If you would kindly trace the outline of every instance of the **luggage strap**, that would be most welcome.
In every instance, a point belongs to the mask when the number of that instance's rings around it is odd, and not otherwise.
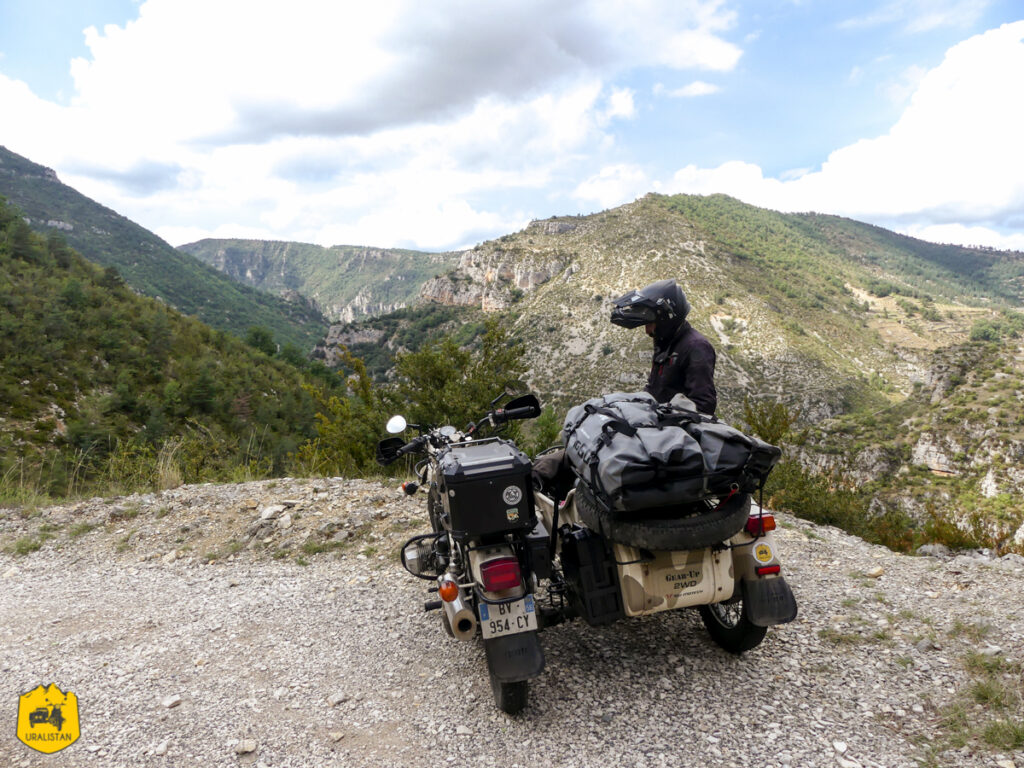
[[[593,414],[599,414],[607,417],[611,420],[602,426],[602,435],[599,448],[611,442],[615,433],[620,433],[633,438],[637,433],[637,428],[629,424],[619,413],[608,407],[600,407],[588,404],[583,407],[588,415]]]
[[[677,409],[666,405],[662,405],[657,408],[657,413],[659,420],[659,426],[664,425],[680,425],[690,423],[713,423],[718,421],[715,417],[692,411]]]

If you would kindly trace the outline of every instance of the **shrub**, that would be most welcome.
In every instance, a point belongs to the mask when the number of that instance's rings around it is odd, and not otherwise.
[[[838,470],[826,475],[815,474],[803,468],[796,462],[783,460],[774,469],[766,484],[767,505],[774,509],[784,510],[816,523],[838,527],[869,542],[881,544],[897,551],[910,551],[915,543],[913,522],[905,514],[890,510],[880,514],[873,514],[870,507],[870,495],[853,485]]]
[[[745,396],[743,405],[744,413],[744,419],[749,430],[762,439],[770,443],[777,445],[790,435],[799,417],[799,411],[793,411],[780,401],[770,402],[766,400],[754,401]]]

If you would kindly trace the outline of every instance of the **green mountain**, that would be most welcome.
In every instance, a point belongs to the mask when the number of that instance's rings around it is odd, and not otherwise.
[[[328,317],[336,321],[351,321],[361,317],[384,314],[412,303],[426,280],[446,271],[456,263],[459,254],[349,246],[323,247],[305,243],[247,240],[205,239],[179,248],[240,283],[283,296],[298,294],[311,302]]]
[[[721,399],[726,415],[737,416],[747,395],[781,398],[811,420],[877,408],[907,397],[928,374],[935,350],[968,341],[973,327],[1003,323],[1002,311],[1019,307],[1024,289],[1024,259],[1020,254],[930,244],[847,219],[813,214],[782,214],[750,206],[724,196],[649,196],[629,205],[590,216],[553,218],[462,253],[458,268],[427,281],[420,294],[422,302],[508,314],[529,348],[536,390],[569,403],[612,388],[638,388],[645,380],[650,342],[643,333],[618,328],[607,322],[613,299],[628,290],[669,276],[679,279],[694,306],[691,321],[718,346]],[[363,323],[331,331],[338,338],[372,326]]]
[[[186,314],[193,315],[212,327],[243,336],[253,326],[270,329],[278,343],[295,345],[302,349],[310,349],[322,336],[328,324],[315,307],[298,297],[288,300],[239,284],[191,256],[175,249],[152,233],[61,183],[54,172],[0,147],[0,193],[21,210],[33,229],[43,234],[58,233],[83,256],[101,266],[114,268],[132,289],[165,302]]]
[[[237,338],[130,290],[114,270],[96,267],[56,237],[45,239],[32,232],[19,213],[0,198],[0,497],[17,498],[39,492],[65,494],[92,488],[161,486],[190,481],[259,476],[282,472],[289,454],[315,433],[313,405],[306,387],[315,380],[292,363],[253,348]],[[327,380],[338,380],[321,368]]]
[[[923,525],[937,508],[967,535],[986,530],[974,540],[997,541],[1012,535],[1024,520],[1024,507],[1007,503],[1024,493],[1024,474],[1016,469],[1024,455],[1024,436],[1018,416],[1024,367],[1020,336],[1024,329],[1024,254],[931,244],[848,219],[815,214],[783,214],[750,206],[725,196],[648,196],[631,204],[586,217],[555,217],[463,252],[457,269],[426,282],[420,300],[444,307],[503,314],[527,348],[531,386],[561,414],[570,405],[601,393],[642,389],[649,368],[650,342],[641,330],[624,330],[607,321],[614,297],[667,276],[679,279],[694,308],[690,319],[718,348],[719,417],[743,426],[749,405],[756,409],[779,404],[797,419],[796,432],[806,438],[788,452],[807,470],[831,475],[821,493],[846,485],[860,493],[857,502],[879,514],[907,515]],[[333,328],[328,338],[356,349],[398,350],[421,314],[402,320],[389,316]]]

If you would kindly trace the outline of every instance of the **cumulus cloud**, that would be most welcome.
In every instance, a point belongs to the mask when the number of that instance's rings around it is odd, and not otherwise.
[[[920,33],[943,27],[956,27],[965,28],[974,23],[991,3],[991,0],[891,0],[867,13],[844,20],[839,26],[846,29],[867,28],[892,24],[902,25],[909,33]]]
[[[57,169],[64,181],[177,243],[212,235],[449,248],[520,227],[533,215],[551,215],[523,204],[528,195],[564,207],[568,201],[610,207],[651,191],[724,192],[768,208],[835,212],[939,239],[957,234],[991,244],[1016,227],[1024,204],[1024,150],[1017,136],[1024,114],[1017,92],[1024,79],[1024,21],[977,36],[950,49],[941,65],[927,72],[911,68],[879,91],[907,105],[890,132],[837,149],[817,169],[797,168],[773,178],[741,158],[709,169],[696,162],[673,173],[642,164],[623,150],[622,138],[652,106],[634,88],[647,76],[687,86],[655,89],[655,97],[692,98],[717,92],[713,81],[736,68],[744,52],[729,38],[737,19],[722,0],[572,0],[554,5],[540,0],[443,1],[383,0],[368,4],[297,0],[284,6],[270,0],[145,0],[134,22],[85,32],[89,55],[71,63],[76,92],[65,107],[39,98],[24,84],[0,75],[0,139],[12,150]],[[891,0],[872,16],[848,20],[847,27],[897,23],[908,31],[967,23],[985,7],[981,0]],[[868,76],[853,69],[851,81]]]
[[[148,195],[158,191],[176,187],[179,175],[183,170],[180,164],[142,161],[123,169],[109,166],[97,166],[90,163],[69,163],[67,169],[71,174],[88,176],[99,181],[109,181],[133,194]]]
[[[578,199],[595,203],[604,209],[636,198],[652,190],[652,182],[644,170],[638,166],[626,164],[618,164],[603,168],[600,172],[583,181],[575,189],[572,195]]]
[[[734,161],[709,169],[690,165],[678,171],[666,187],[672,191],[698,193],[723,192],[752,203],[782,210],[831,212],[890,225],[899,230],[949,238],[955,231],[1016,247],[998,233],[1016,224],[1024,207],[1024,146],[1017,137],[1024,120],[1024,103],[1014,95],[1024,79],[1024,22],[1016,22],[971,38],[951,48],[940,65],[923,76],[903,115],[886,135],[857,142],[833,152],[818,170],[787,181],[765,177],[757,165]],[[961,224],[959,231],[941,225]]]
[[[665,95],[671,98],[690,98],[694,97],[714,94],[720,91],[719,86],[699,80],[677,89],[667,89],[663,84],[659,83],[654,87],[654,91],[655,95]]]
[[[601,116],[602,121],[606,122],[616,118],[629,118],[633,117],[635,113],[634,94],[632,89],[622,88],[620,89],[614,89],[608,99],[607,107]]]
[[[987,247],[1024,252],[1024,233],[1007,233],[981,226],[968,226],[955,223],[923,226],[912,224],[904,228],[904,233],[917,238],[939,243],[948,243]]]
[[[80,104],[115,108],[127,95],[139,106],[160,108],[176,135],[214,142],[263,142],[282,135],[365,135],[390,127],[447,119],[485,97],[518,100],[566,80],[658,64],[679,68],[731,69],[740,56],[740,49],[718,36],[732,24],[732,15],[719,10],[720,2],[647,2],[625,9],[622,2],[569,2],[552,5],[541,0],[498,0],[486,3],[463,0],[424,4],[406,0],[382,0],[373,4],[327,3],[322,0],[293,0],[285,12],[276,0],[147,0],[138,19],[121,28],[89,29],[85,38],[93,58],[75,60],[72,69]],[[201,108],[202,120],[189,119]]]
[[[616,81],[637,69],[729,71],[743,52],[725,37],[736,21],[722,0],[572,0],[556,4],[533,0],[448,0],[438,3],[391,0],[362,4],[294,0],[285,6],[275,0],[145,0],[135,21],[85,32],[89,55],[71,62],[75,92],[66,108],[38,99],[23,85],[0,76],[0,134],[11,149],[55,168],[66,182],[172,239],[208,233],[297,238],[326,243],[345,238],[382,245],[410,242],[440,248],[464,242],[487,227],[522,226],[531,214],[493,201],[504,190],[539,189],[559,178],[565,194],[576,183],[567,168],[614,146],[613,126],[636,115],[635,93]]]

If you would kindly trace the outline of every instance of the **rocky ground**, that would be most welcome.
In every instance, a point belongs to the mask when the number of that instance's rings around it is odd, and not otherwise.
[[[1024,660],[1024,570],[1019,559],[977,555],[903,557],[829,528],[782,516],[777,540],[802,612],[794,623],[773,629],[761,646],[737,659],[713,646],[695,612],[683,610],[595,629],[575,621],[543,632],[547,670],[531,684],[528,711],[512,718],[494,707],[481,647],[444,636],[437,613],[423,613],[424,584],[403,573],[394,556],[404,538],[425,528],[422,500],[405,498],[393,483],[328,479],[193,486],[143,496],[94,500],[28,512],[0,509],[0,724],[0,766],[550,766],[910,767],[919,765],[1024,768],[1023,664]],[[78,695],[82,738],[54,756],[39,755],[14,739],[19,694],[50,681]]]

